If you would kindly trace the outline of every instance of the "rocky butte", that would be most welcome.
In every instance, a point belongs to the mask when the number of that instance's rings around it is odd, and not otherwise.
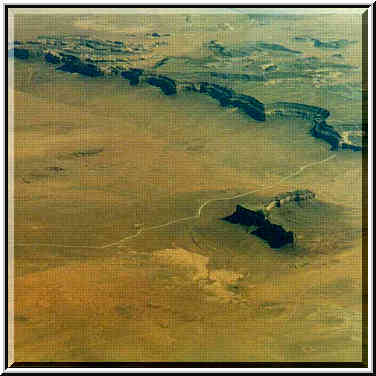
[[[256,209],[246,204],[241,204],[236,206],[236,211],[228,217],[223,218],[224,220],[234,224],[239,224],[251,227],[257,227],[250,233],[261,238],[267,242],[271,248],[277,249],[289,244],[294,243],[294,233],[291,231],[286,231],[280,224],[272,223],[271,214],[273,209],[279,208],[289,202],[298,202],[312,200],[315,198],[315,194],[308,190],[295,190],[297,191],[283,193],[274,198],[261,209]]]

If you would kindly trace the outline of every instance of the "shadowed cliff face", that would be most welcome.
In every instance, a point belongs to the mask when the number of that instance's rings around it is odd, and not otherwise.
[[[161,90],[165,95],[169,95],[176,94],[177,91],[175,81],[167,77],[163,76],[148,76],[147,81],[150,85],[159,87]]]
[[[123,71],[121,74],[122,77],[130,81],[130,85],[134,86],[138,84],[140,81],[140,77],[143,73],[143,70],[141,69],[129,69],[131,70]]]
[[[243,205],[237,205],[236,210],[233,214],[222,219],[231,223],[244,225],[249,227],[254,226],[258,228],[250,233],[257,236],[263,239],[269,244],[271,248],[280,248],[286,245],[294,242],[294,233],[291,231],[287,231],[280,225],[271,222],[271,220],[267,219],[272,211],[274,211],[290,202],[301,202],[311,200],[315,198],[315,194],[308,190],[295,190],[297,191],[282,193],[277,196],[272,200],[266,204],[264,208],[257,210],[253,210]]]
[[[10,56],[13,56],[20,59],[28,59],[30,56],[29,50],[24,48],[12,48],[14,49],[10,50]]]
[[[367,146],[358,141],[356,137],[351,137],[354,131],[348,130],[343,134],[339,133],[324,121],[331,115],[328,110],[315,106],[311,106],[299,103],[281,102],[266,104],[249,95],[241,94],[230,88],[210,82],[203,81],[199,82],[174,79],[165,75],[155,74],[154,71],[136,68],[123,68],[112,66],[104,67],[98,63],[93,63],[96,59],[102,64],[106,61],[112,62],[112,55],[104,56],[101,60],[97,57],[83,58],[79,55],[67,53],[63,50],[54,50],[50,44],[48,50],[43,53],[43,41],[35,42],[24,45],[18,41],[16,46],[11,51],[11,55],[22,60],[26,60],[32,57],[44,56],[46,62],[54,65],[61,64],[55,69],[72,73],[77,73],[91,77],[108,76],[115,76],[120,73],[123,78],[128,80],[131,86],[136,86],[142,82],[159,88],[166,95],[178,94],[181,89],[192,90],[209,96],[217,100],[222,107],[232,107],[237,108],[255,120],[262,122],[266,120],[266,116],[281,116],[289,118],[297,117],[311,121],[313,126],[311,130],[311,134],[328,142],[333,150],[344,149],[350,149],[358,152]],[[102,42],[101,41],[80,39],[77,46],[74,43],[72,48],[90,48],[95,51],[106,50],[106,55],[116,50],[125,53],[123,42],[110,41]],[[293,51],[279,45],[261,42],[257,42],[253,48],[271,50],[279,52],[300,53],[299,51]],[[263,81],[272,74],[282,75],[286,72],[269,72],[270,65],[266,64],[265,69],[267,76],[249,75],[237,75],[243,79],[248,80]],[[69,46],[68,42],[60,39],[56,41],[49,39],[49,43],[55,43],[57,47]],[[223,52],[219,43],[210,43],[208,48]],[[305,58],[304,64],[317,64],[318,58]],[[220,73],[212,72],[211,76],[228,79],[230,77]]]
[[[292,244],[294,240],[293,232],[285,230],[282,226],[274,224],[267,220],[264,225],[251,232],[255,235],[263,239],[269,244],[271,248],[275,248],[277,249],[282,247],[288,244]]]
[[[72,60],[65,63],[61,66],[57,68],[59,70],[72,73],[79,73],[87,76],[94,77],[103,76],[103,72],[102,72],[98,69],[96,65],[92,64],[85,64],[79,61],[73,60]]]
[[[330,114],[328,110],[315,106],[311,106],[303,104],[298,103],[280,102],[277,102],[267,105],[267,112],[272,115],[275,114],[288,117],[299,117],[305,119],[311,120],[319,118],[319,119],[324,120],[329,117]]]
[[[312,41],[314,42],[314,47],[332,49],[338,49],[343,48],[349,45],[349,44],[356,43],[356,41],[349,41],[345,39],[323,42],[317,39],[313,39],[312,37]]]
[[[246,208],[240,205],[237,205],[236,212],[230,216],[223,219],[234,224],[239,224],[251,227],[251,226],[255,226],[258,228],[250,233],[259,237],[267,242],[271,248],[278,249],[288,244],[293,243],[294,237],[293,232],[285,230],[282,226],[275,224],[271,223],[265,216],[264,212],[262,210],[254,211]]]

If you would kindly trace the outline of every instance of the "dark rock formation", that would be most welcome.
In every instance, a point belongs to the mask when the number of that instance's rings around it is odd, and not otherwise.
[[[338,150],[340,143],[341,139],[342,139],[341,135],[337,132],[323,120],[313,120],[313,128],[311,129],[311,133],[314,137],[322,139],[326,141],[331,145],[333,151],[334,150]]]
[[[312,124],[311,133],[314,137],[324,140],[330,144],[332,150],[345,149],[350,149],[354,151],[359,151],[364,149],[367,147],[363,143],[365,136],[356,126],[348,126],[353,129],[347,130],[345,123],[342,130],[340,125],[337,127],[327,124],[326,120],[330,114],[328,110],[315,106],[310,106],[302,104],[285,102],[276,102],[265,106],[267,115],[275,115],[289,117],[297,117],[311,121]]]
[[[301,51],[292,50],[285,47],[281,45],[272,43],[267,43],[259,41],[260,42],[256,42],[256,47],[263,49],[271,50],[281,52],[286,52],[296,54],[301,54]]]
[[[100,149],[91,149],[81,150],[73,153],[74,156],[79,157],[87,157],[96,155],[102,152],[103,152],[104,149],[102,148],[98,148]]]
[[[10,50],[9,55],[19,59],[23,59],[24,60],[29,58],[30,57],[30,53],[28,49],[22,48],[14,48]]]
[[[92,77],[102,76],[103,72],[94,64],[88,63],[83,63],[78,59],[70,59],[72,60],[66,62],[61,66],[57,68],[59,70],[72,73],[80,73],[80,74]]]
[[[234,224],[239,224],[249,226],[263,226],[266,220],[263,210],[255,211],[247,208],[243,205],[237,205],[236,210],[233,214],[222,219]]]
[[[355,41],[349,41],[345,39],[339,40],[330,41],[326,42],[321,42],[320,40],[311,38],[314,42],[314,47],[322,48],[335,49],[343,48],[350,44],[355,43],[357,42]]]
[[[278,208],[292,201],[296,202],[300,202],[310,200],[315,198],[315,194],[312,192],[308,190],[296,190],[292,192],[286,192],[279,195],[273,198],[266,206],[264,210],[264,211],[268,213],[269,212],[274,208]]]
[[[306,42],[311,41],[311,38],[310,37],[302,36],[297,36],[292,39],[299,42]]]
[[[54,53],[49,52],[45,54],[45,60],[49,63],[53,64],[57,64],[62,62],[62,57],[55,53]]]
[[[362,100],[363,98],[364,93],[362,83],[349,83],[345,84],[341,84],[331,85],[325,86],[325,90],[326,89],[331,93],[351,101],[353,100],[358,101]]]
[[[287,71],[265,71],[264,76],[266,80],[266,81],[276,79],[295,79],[300,77],[305,78],[310,77],[310,75],[303,72]]]
[[[144,71],[141,69],[140,69],[133,68],[126,71],[123,71],[121,74],[122,77],[129,80],[131,86],[132,84],[133,86],[138,84],[140,80],[140,76],[142,75]]]
[[[256,47],[253,43],[245,43],[237,45],[233,47],[226,47],[216,41],[212,40],[206,46],[217,55],[228,58],[234,58],[248,56],[261,51],[261,49]]]
[[[236,94],[233,90],[215,84],[211,84],[206,82],[200,82],[200,92],[205,93],[214,98],[218,100],[222,106],[226,107],[227,106],[237,107],[241,109],[254,119],[260,121],[265,121],[265,117],[264,104],[260,102],[256,99],[250,96],[240,94]]]
[[[257,121],[265,121],[266,115],[271,116],[277,115],[289,117],[297,117],[309,120],[313,126],[311,133],[314,137],[325,139],[335,149],[340,149],[362,150],[367,146],[363,145],[365,136],[363,132],[354,129],[346,130],[329,125],[325,122],[330,112],[322,108],[298,103],[278,102],[265,105],[253,97],[237,93],[232,89],[209,82],[203,82],[198,79],[192,80],[176,79],[156,74],[152,69],[148,72],[138,68],[127,68],[128,60],[124,59],[124,55],[140,53],[135,51],[148,51],[137,43],[127,42],[127,49],[122,41],[92,40],[75,36],[58,37],[40,36],[37,41],[15,41],[9,50],[9,55],[23,60],[33,58],[43,59],[49,63],[58,65],[57,69],[68,72],[81,74],[92,77],[103,76],[115,76],[120,73],[123,78],[129,80],[131,85],[137,85],[141,81],[160,88],[164,94],[169,95],[177,93],[178,89],[190,90],[208,95],[218,101],[222,107],[237,107]],[[346,72],[357,68],[349,65],[322,61],[316,57],[297,58],[292,63],[280,62],[277,68],[269,59],[255,63],[260,71],[260,63],[264,71],[260,74],[251,74],[216,72],[210,72],[211,76],[226,80],[267,81],[274,78],[307,77],[315,77],[315,71],[319,70],[321,76],[328,72],[328,68]],[[229,48],[215,41],[210,41],[207,46],[216,53],[229,58],[247,56],[253,53],[268,50],[300,54],[281,45],[262,42],[246,43]],[[326,86],[328,91],[351,100],[362,100],[364,93],[361,85],[354,84],[338,85]],[[354,42],[343,40],[328,42],[314,41],[316,45],[325,48],[337,48]],[[159,61],[153,68],[159,67],[170,59],[166,57]],[[339,57],[338,53],[332,57]],[[112,55],[115,50],[117,54]]]
[[[157,68],[167,63],[170,59],[167,57],[165,58],[164,58],[155,64],[153,68]]]
[[[324,120],[330,116],[330,112],[325,109],[315,106],[311,106],[303,104],[298,103],[282,102],[276,102],[265,106],[268,114],[291,117],[299,117],[305,119],[311,120],[319,118],[320,120]]]
[[[271,223],[268,221],[262,226],[251,232],[255,235],[265,240],[269,244],[271,248],[280,248],[286,244],[290,244],[294,242],[294,236],[293,232],[289,231],[289,232],[285,231],[282,226]]]
[[[234,58],[248,56],[260,51],[265,50],[270,50],[280,52],[290,53],[295,54],[301,54],[301,52],[299,51],[289,49],[279,44],[267,43],[260,41],[253,43],[251,42],[239,44],[235,46],[227,47],[216,41],[212,39],[206,46],[217,55],[224,57]]]
[[[266,81],[265,77],[261,75],[247,74],[238,74],[230,73],[214,72],[210,72],[210,76],[231,80],[236,80],[255,81]]]
[[[64,170],[64,168],[56,166],[52,166],[54,167],[47,167],[47,170],[52,171],[57,173],[59,172],[63,172]]]
[[[150,85],[159,87],[165,95],[169,95],[176,94],[176,85],[175,81],[165,76],[161,76],[151,75],[152,76],[148,76],[146,80]]]
[[[282,66],[288,71],[295,74],[300,72],[304,73],[308,73],[313,70],[320,70],[322,75],[324,71],[325,72],[329,73],[328,69],[335,71],[344,71],[344,72],[358,69],[357,67],[348,64],[334,63],[330,60],[328,61],[324,61],[316,57],[310,56],[312,57],[298,58],[294,62],[288,63],[283,63]]]
[[[223,219],[229,222],[235,224],[239,224],[247,226],[255,226],[258,228],[251,233],[267,241],[271,248],[280,248],[286,244],[293,243],[294,239],[293,232],[288,232],[284,230],[282,226],[278,225],[272,223],[266,218],[263,210],[258,210],[254,211],[242,205],[237,205],[235,213]]]
[[[236,211],[231,215],[222,219],[234,224],[239,224],[247,226],[257,226],[256,230],[252,231],[253,234],[267,241],[272,248],[279,248],[287,244],[294,242],[294,235],[292,231],[287,231],[281,226],[270,221],[270,214],[274,208],[279,208],[289,202],[298,202],[315,199],[315,194],[308,190],[294,190],[296,191],[283,193],[275,197],[265,205],[262,209],[254,210],[250,207],[244,204],[236,206]]]
[[[273,72],[277,70],[278,70],[278,66],[274,65],[270,65],[264,69],[264,72]]]
[[[355,145],[350,143],[342,142],[341,145],[342,149],[348,149],[354,151],[360,151],[367,148],[367,146],[363,144],[362,146]]]
[[[234,95],[234,91],[225,87],[216,84],[212,84],[207,82],[200,82],[199,85],[199,89],[200,93],[205,93],[212,97],[213,98],[219,101],[222,106],[226,106],[229,104],[228,100]]]
[[[366,131],[367,129],[367,124],[341,124],[331,124],[330,127],[336,132],[341,135],[341,139],[339,143],[339,147],[343,149],[348,149],[354,151],[358,151],[367,149],[368,145],[367,144],[368,140]]]
[[[265,121],[265,113],[264,104],[252,97],[247,95],[237,94],[232,97],[228,99],[228,104],[234,107],[237,107],[243,110],[246,114],[250,116],[254,119],[260,121]]]

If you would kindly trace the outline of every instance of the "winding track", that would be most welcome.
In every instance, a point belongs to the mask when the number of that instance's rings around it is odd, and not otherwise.
[[[118,241],[108,244],[100,246],[72,245],[50,244],[40,244],[33,243],[31,244],[19,243],[16,245],[23,246],[50,246],[66,248],[80,248],[101,249],[105,249],[114,246],[121,246],[122,243],[135,238],[145,232],[169,226],[173,224],[194,219],[201,217],[202,212],[204,208],[213,202],[220,201],[231,200],[247,196],[248,195],[270,189],[291,178],[298,175],[303,171],[308,168],[312,166],[321,164],[326,162],[336,157],[336,155],[334,154],[322,160],[316,162],[312,162],[301,167],[295,172],[281,179],[277,182],[271,185],[264,187],[258,189],[233,196],[229,197],[214,198],[205,201],[198,209],[196,215],[182,218],[170,221],[160,225],[150,226],[152,227],[141,228],[134,234],[123,238]]]

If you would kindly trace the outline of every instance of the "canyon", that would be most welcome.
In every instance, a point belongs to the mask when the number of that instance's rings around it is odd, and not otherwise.
[[[189,90],[205,94],[217,100],[222,107],[231,107],[239,109],[257,121],[265,121],[266,117],[280,116],[290,118],[301,118],[312,122],[311,134],[328,142],[333,150],[342,150],[349,149],[355,151],[363,150],[366,146],[366,132],[361,124],[337,124],[335,128],[325,121],[331,115],[326,109],[301,103],[278,102],[270,103],[262,103],[253,96],[238,93],[227,87],[219,85],[213,82],[180,80],[156,73],[149,69],[129,67],[126,63],[128,59],[123,57],[135,50],[145,52],[145,47],[130,48],[120,41],[107,41],[68,37],[57,39],[40,37],[35,41],[15,41],[13,46],[9,51],[10,56],[24,60],[36,58],[43,59],[48,63],[61,65],[57,66],[57,70],[73,73],[77,73],[91,77],[106,76],[114,77],[119,75],[123,78],[129,80],[130,84],[134,86],[145,83],[159,88],[166,95],[178,94],[182,90]],[[261,48],[292,53],[301,53],[287,49],[280,45],[257,42],[254,48]],[[230,55],[217,43],[211,41],[209,48],[218,51],[223,55]],[[218,77],[221,73],[210,72],[212,77]],[[249,80],[251,76],[244,75],[241,79]],[[345,131],[341,129],[342,125],[347,126]],[[100,57],[93,55],[101,53]]]

